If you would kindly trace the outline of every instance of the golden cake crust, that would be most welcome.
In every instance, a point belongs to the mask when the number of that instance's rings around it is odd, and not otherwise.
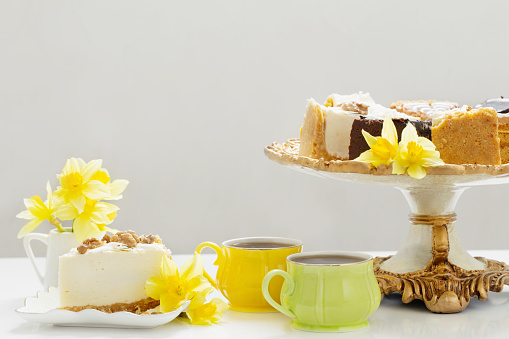
[[[324,114],[321,110],[319,104],[310,104],[306,112],[300,134],[301,141],[300,154],[302,156],[318,159],[322,158],[326,161],[334,159],[326,150],[325,135],[325,119]]]
[[[60,308],[67,310],[75,312],[81,311],[85,309],[93,309],[98,310],[105,313],[112,313],[125,311],[137,314],[140,314],[146,311],[154,308],[160,305],[160,300],[155,300],[149,297],[148,298],[131,303],[117,303],[109,305],[98,306],[94,305],[78,306],[66,307]]]

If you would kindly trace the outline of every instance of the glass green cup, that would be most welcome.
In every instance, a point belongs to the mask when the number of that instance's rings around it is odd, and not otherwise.
[[[287,272],[278,269],[268,272],[262,283],[262,292],[268,303],[276,309],[292,319],[292,326],[301,330],[325,332],[343,332],[361,329],[368,326],[368,318],[379,306],[381,299],[381,292],[373,270],[373,259],[371,255],[350,252],[327,251],[329,252],[313,252],[294,254],[287,257]],[[269,282],[276,274],[281,276],[285,279],[281,292],[281,305],[274,301],[269,294]]]

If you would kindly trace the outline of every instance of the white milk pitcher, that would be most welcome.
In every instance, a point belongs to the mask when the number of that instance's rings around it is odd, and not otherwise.
[[[74,233],[70,232],[61,232],[53,228],[48,234],[36,233],[31,233],[25,236],[23,242],[26,253],[31,262],[38,277],[46,292],[50,286],[58,287],[58,279],[59,257],[60,256],[70,251],[70,249],[78,247],[80,244],[75,238]],[[45,270],[44,276],[36,264],[31,245],[31,240],[37,240],[46,244],[47,248]]]

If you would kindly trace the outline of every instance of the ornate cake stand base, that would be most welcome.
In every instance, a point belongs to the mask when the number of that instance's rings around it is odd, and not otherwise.
[[[498,292],[502,291],[504,284],[509,284],[509,266],[502,262],[478,257],[476,259],[487,262],[488,269],[482,270],[468,271],[451,264],[447,263],[438,267],[430,267],[420,271],[402,274],[387,272],[380,268],[380,264],[391,257],[382,258],[378,257],[375,260],[375,274],[382,292],[387,295],[394,292],[400,292],[403,303],[409,303],[414,300],[422,300],[430,311],[437,313],[454,313],[459,312],[466,308],[470,301],[471,296],[483,301],[488,298],[488,291]]]
[[[387,295],[394,292],[399,292],[402,296],[402,302],[408,303],[416,299],[422,300],[430,311],[437,313],[454,313],[459,312],[466,308],[470,301],[470,297],[474,297],[482,301],[487,300],[489,291],[500,292],[505,284],[509,284],[509,266],[502,262],[478,257],[474,258],[486,266],[485,270],[468,270],[455,265],[448,261],[450,247],[448,226],[455,220],[455,214],[436,217],[422,216],[414,216],[410,218],[411,222],[421,225],[432,224],[432,259],[425,269],[406,273],[395,273],[387,271],[380,267],[392,257],[381,258],[377,257],[374,261],[375,274],[382,292]]]

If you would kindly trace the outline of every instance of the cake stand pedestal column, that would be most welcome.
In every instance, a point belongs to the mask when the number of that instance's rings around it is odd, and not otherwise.
[[[396,255],[384,258],[375,258],[375,274],[382,292],[388,294],[395,292],[402,294],[402,302],[408,303],[416,299],[422,300],[430,311],[437,313],[451,313],[460,312],[468,306],[471,296],[481,300],[488,299],[487,291],[500,292],[505,284],[509,284],[509,266],[504,263],[479,257],[474,258],[462,247],[457,237],[455,226],[456,215],[454,211],[458,199],[467,187],[438,185],[429,187],[395,187],[402,191],[410,207],[410,229],[405,244]]]

